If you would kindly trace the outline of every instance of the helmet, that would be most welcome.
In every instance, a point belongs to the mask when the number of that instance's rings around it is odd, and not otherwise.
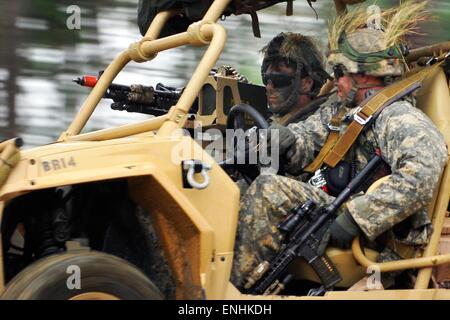
[[[426,19],[429,14],[424,9],[428,1],[404,1],[397,7],[391,8],[373,15],[368,7],[360,6],[355,9],[338,15],[329,28],[329,41],[330,51],[328,57],[327,64],[333,68],[335,77],[340,77],[345,72],[353,74],[362,73],[366,75],[383,78],[385,84],[391,83],[393,77],[401,76],[407,68],[404,57],[407,53],[407,49],[401,42],[404,36],[414,30],[416,22]],[[358,90],[366,88],[365,97],[369,96],[375,92],[374,84],[358,84],[351,76],[352,86],[345,99],[345,103],[351,107],[356,105],[356,95]]]
[[[345,67],[346,71],[350,73],[361,73],[378,77],[399,76],[403,74],[406,68],[403,57],[406,48],[402,45],[394,45],[386,48],[386,39],[383,30],[372,28],[361,28],[347,35],[344,30],[339,37],[338,44],[338,48],[330,52],[327,63],[333,67],[339,65]]]
[[[329,41],[330,51],[328,56],[327,65],[334,67],[340,65],[349,73],[361,73],[377,77],[394,77],[402,75],[407,68],[404,58],[408,51],[402,40],[407,34],[413,32],[417,22],[427,19],[430,14],[425,9],[428,1],[411,1],[401,1],[399,6],[385,10],[374,15],[371,11],[371,7],[359,6],[354,9],[338,15],[329,28]]]
[[[283,62],[288,66],[292,66],[295,70],[295,78],[293,84],[293,89],[290,95],[278,109],[273,112],[278,113],[286,113],[296,104],[299,94],[306,94],[315,97],[326,80],[330,77],[324,68],[322,56],[314,43],[309,37],[296,33],[287,32],[279,34],[275,37],[261,50],[264,54],[264,57],[261,68],[261,74],[262,78],[271,64]],[[311,92],[300,92],[300,80],[306,76],[310,76],[314,82]]]

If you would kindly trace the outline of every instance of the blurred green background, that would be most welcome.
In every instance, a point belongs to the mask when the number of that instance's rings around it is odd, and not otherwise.
[[[27,147],[48,143],[56,139],[67,126],[88,94],[88,90],[71,83],[72,78],[86,74],[96,75],[99,70],[103,70],[118,53],[140,37],[136,22],[137,0],[48,0],[16,1],[0,0],[0,140],[16,136],[24,138]],[[284,17],[285,3],[258,12],[262,38],[253,37],[250,15],[228,17],[222,23],[228,31],[228,41],[218,65],[226,64],[233,66],[255,83],[261,83],[259,72],[261,59],[258,50],[280,31],[296,31],[315,37],[322,49],[326,48],[326,34],[327,20],[334,11],[333,0],[318,0],[314,5],[319,15],[319,20],[304,0],[295,0],[294,5],[294,17]],[[115,82],[125,84],[138,83],[154,85],[159,82],[172,86],[184,86],[204,52],[203,48],[180,48],[161,53],[154,61],[143,64],[132,63],[116,78]],[[419,25],[423,36],[411,38],[412,47],[420,46],[449,40],[450,20],[450,0],[433,0],[430,8],[435,16],[433,20]],[[149,116],[110,110],[108,100],[103,100],[84,131],[104,128],[142,120]],[[67,30],[66,21],[70,15],[66,11],[70,5],[77,5],[81,10],[81,30]],[[397,4],[397,0],[376,1],[382,8]]]

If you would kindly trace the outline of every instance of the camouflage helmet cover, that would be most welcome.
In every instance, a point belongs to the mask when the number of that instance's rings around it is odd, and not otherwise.
[[[351,73],[362,73],[379,77],[394,76],[399,76],[403,74],[406,68],[404,57],[406,51],[403,42],[407,34],[414,33],[418,22],[429,19],[429,12],[425,9],[428,4],[428,0],[404,0],[397,6],[381,11],[374,15],[369,7],[361,5],[338,15],[329,26],[328,34],[330,50],[327,64],[333,66],[341,64]]]
[[[401,76],[405,71],[405,64],[403,58],[403,54],[399,46],[386,47],[385,35],[383,31],[379,29],[369,28],[363,28],[356,30],[348,35],[344,32],[340,35],[337,50],[330,51],[327,62],[329,66],[343,65],[348,73],[362,73],[378,77],[393,76]]]

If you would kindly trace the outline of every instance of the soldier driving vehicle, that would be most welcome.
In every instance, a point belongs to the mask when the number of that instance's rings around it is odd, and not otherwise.
[[[286,124],[302,120],[315,111],[326,98],[322,97],[319,101],[312,102],[318,95],[322,86],[329,77],[324,68],[321,54],[311,38],[300,34],[288,32],[279,34],[270,41],[261,51],[264,53],[264,57],[261,68],[261,74],[263,82],[266,87],[266,93],[268,100],[269,110],[272,115],[271,120],[277,123]]]
[[[269,128],[265,87],[248,83],[230,67],[215,67],[227,43],[226,24],[218,20],[225,15],[251,14],[254,33],[259,34],[256,11],[286,1],[288,14],[292,13],[292,1],[223,0],[197,1],[140,1],[140,24],[143,37],[120,52],[98,77],[76,79],[80,84],[90,84],[92,90],[66,130],[53,143],[24,150],[20,136],[0,143],[0,217],[1,221],[0,272],[0,294],[2,299],[242,299],[317,299],[450,299],[448,266],[450,255],[441,244],[448,239],[446,224],[450,193],[450,171],[446,146],[450,143],[449,41],[405,51],[399,40],[421,16],[425,3],[407,1],[398,8],[385,10],[380,30],[366,27],[363,7],[352,7],[359,0],[309,1],[336,5],[337,19],[331,28],[328,62],[333,68],[339,101],[319,103],[316,110],[306,113],[308,103],[297,109],[301,117],[285,122],[297,96],[303,103],[328,91],[320,87],[327,77],[308,42],[299,41],[303,56],[297,53],[277,65],[265,64],[262,70],[268,88],[271,111],[282,121],[269,124],[272,138],[279,134],[281,160],[287,173],[307,172],[310,179],[305,183],[274,174],[259,175],[240,200],[239,188],[223,162],[219,162],[191,135],[199,122],[205,130],[240,129],[243,117],[255,131]],[[151,89],[112,83],[127,64],[148,62],[164,51],[190,45],[204,51],[188,82],[181,89],[163,85]],[[154,115],[140,122],[89,132],[83,131],[102,98],[113,99],[111,117],[123,115],[117,109]],[[354,289],[371,268],[381,272],[384,288]],[[282,40],[305,40],[302,36],[283,34],[267,47],[267,58],[283,47]],[[409,287],[387,282],[403,270],[414,270]],[[67,286],[68,272],[79,266],[79,286]],[[296,96],[284,91],[272,95],[271,86],[282,88],[290,83]]]
[[[311,37],[305,36],[298,33],[282,32],[276,36],[265,46],[260,50],[264,55],[261,67],[261,77],[265,87],[270,118],[268,122],[286,125],[290,123],[304,120],[329,99],[328,103],[336,97],[329,93],[318,97],[319,92],[326,80],[330,78],[324,67],[322,55]],[[246,190],[250,182],[260,173],[260,168],[246,166],[243,176],[245,180],[240,178],[237,182],[243,194]]]

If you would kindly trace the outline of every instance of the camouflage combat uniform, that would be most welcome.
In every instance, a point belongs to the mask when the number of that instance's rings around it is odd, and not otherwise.
[[[313,114],[328,97],[323,97],[316,99],[322,86],[330,76],[326,73],[322,56],[314,41],[310,37],[302,35],[298,33],[286,32],[282,32],[273,38],[261,51],[264,55],[261,67],[261,76],[264,80],[264,76],[272,67],[276,69],[282,65],[291,69],[294,73],[294,81],[289,85],[284,87],[290,95],[276,107],[269,105],[268,109],[271,115],[268,119],[269,124],[276,123],[282,125],[286,125],[293,122],[303,121]],[[235,178],[241,194],[245,193],[250,185],[247,182],[241,175]],[[308,75],[313,81],[313,86],[306,92],[300,92],[301,81]],[[310,103],[298,104],[301,95],[309,95],[312,101]],[[301,178],[292,176],[294,178],[302,179]]]
[[[389,166],[392,172],[388,180],[370,193],[355,195],[340,208],[341,212],[348,210],[367,238],[373,240],[402,221],[408,222],[408,232],[397,239],[405,243],[421,245],[427,242],[430,231],[430,222],[426,210],[427,205],[431,200],[447,158],[446,146],[442,136],[430,120],[419,110],[415,108],[405,99],[386,107],[368,130],[360,135],[348,154],[352,156],[358,172],[365,166],[376,148],[380,148],[382,157]],[[289,210],[308,199],[312,199],[322,205],[329,203],[333,198],[321,190],[299,181],[276,175],[261,175],[255,180],[242,198],[237,236],[235,245],[232,282],[240,288],[246,275],[262,261],[271,259],[279,249],[281,236],[276,227]],[[294,153],[286,167],[290,173],[296,174],[310,163],[323,146],[329,133],[327,125],[340,107],[340,103],[324,104],[305,121],[287,126],[295,133],[297,140],[293,148]],[[348,109],[344,119],[353,113],[354,109]],[[346,128],[348,121],[342,121],[341,130]]]
[[[384,109],[367,130],[361,133],[346,155],[344,160],[351,163],[352,171],[359,172],[377,150],[391,171],[390,176],[371,192],[354,194],[340,209],[340,213],[350,214],[368,241],[380,240],[387,234],[404,243],[412,245],[422,245],[427,243],[431,230],[426,208],[432,198],[447,159],[446,145],[441,135],[430,119],[406,100],[399,100]],[[292,174],[297,174],[312,162],[324,145],[329,133],[327,125],[335,114],[343,114],[337,109],[344,108],[345,114],[339,128],[342,133],[352,119],[353,110],[345,106],[356,106],[361,97],[356,98],[359,91],[363,94],[372,94],[380,82],[387,84],[397,77],[402,76],[406,69],[404,56],[406,52],[399,37],[383,31],[388,29],[399,30],[400,34],[406,34],[412,27],[411,15],[420,16],[423,6],[409,1],[397,8],[397,15],[386,15],[382,22],[384,28],[376,28],[353,22],[358,21],[369,21],[368,11],[363,7],[337,15],[329,30],[329,53],[327,63],[333,70],[336,81],[345,76],[351,81],[351,89],[341,86],[340,90],[345,103],[325,104],[305,121],[290,124],[288,128],[296,135],[295,143],[288,152],[294,153],[284,168]],[[312,199],[320,205],[325,205],[333,199],[324,192],[302,182],[278,176],[259,176],[242,197],[232,276],[232,282],[240,288],[247,273],[264,260],[270,260],[280,247],[280,235],[276,226],[289,210],[308,199]],[[356,74],[367,76],[365,83],[354,78]],[[390,259],[386,249],[378,256],[382,259]],[[371,83],[374,78],[381,81]]]

